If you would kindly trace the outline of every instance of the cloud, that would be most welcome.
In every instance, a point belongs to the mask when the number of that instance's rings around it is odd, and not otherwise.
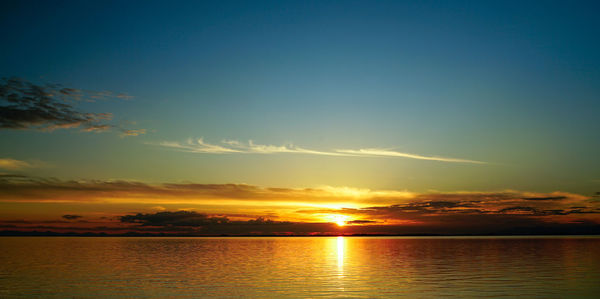
[[[277,234],[386,233],[399,234],[514,233],[594,233],[600,226],[600,203],[595,197],[559,191],[543,193],[508,190],[493,192],[411,192],[399,190],[374,190],[345,187],[293,188],[272,188],[241,184],[210,184],[176,183],[150,184],[135,181],[91,180],[66,181],[48,178],[34,178],[21,175],[2,174],[0,178],[0,202],[9,202],[14,206],[21,204],[29,206],[36,203],[59,205],[64,204],[70,214],[46,215],[53,221],[26,219],[27,211],[17,219],[0,219],[0,227],[28,230],[38,229],[106,232],[171,233],[196,235],[211,234]],[[344,218],[347,225],[342,228],[334,224],[332,219]],[[78,216],[85,217],[86,222],[76,221]],[[55,220],[57,216],[67,220],[63,223]],[[94,207],[90,214],[90,206]]]
[[[62,129],[80,128],[81,132],[103,132],[115,128],[122,131],[129,131],[109,123],[114,115],[110,113],[93,113],[76,110],[76,103],[83,101],[92,102],[99,99],[118,98],[131,98],[124,94],[114,94],[108,91],[96,92],[64,87],[57,84],[38,85],[24,80],[13,78],[8,79],[3,78],[0,82],[0,129],[27,130],[36,130],[46,132]]]
[[[568,198],[564,196],[551,196],[549,197],[525,197],[522,199],[529,200],[563,200]]]
[[[162,142],[158,144],[165,147],[174,148],[183,151],[187,152],[198,153],[210,153],[214,154],[231,153],[240,153],[241,151],[222,146],[211,144],[204,142],[203,138],[193,139],[189,138],[186,143],[172,142]]]
[[[351,221],[346,221],[346,224],[372,224],[377,223],[377,221],[369,220],[353,220]]]
[[[148,213],[137,213],[122,215],[110,220],[84,222],[60,221],[19,221],[0,220],[0,229],[9,229],[0,234],[17,234],[25,232],[74,233],[102,233],[132,235],[187,235],[191,236],[218,235],[324,235],[351,234],[440,234],[444,235],[467,234],[597,234],[600,230],[599,222],[582,218],[566,222],[550,221],[545,217],[532,216],[527,214],[446,214],[434,216],[423,216],[417,220],[401,222],[393,222],[365,219],[346,220],[346,226],[340,227],[331,222],[276,221],[259,216],[244,220],[233,220],[227,215],[222,214],[218,215],[191,211],[163,211]],[[353,218],[357,215],[345,214]]]
[[[85,128],[80,131],[87,132],[96,132],[98,133],[108,131],[113,127],[110,125],[106,125],[92,125]]]
[[[371,156],[378,157],[376,156],[389,157],[398,157],[409,158],[413,159],[435,161],[446,162],[463,163],[486,164],[486,162],[464,159],[430,156],[425,156],[394,151],[383,149],[371,148],[366,149],[360,149],[356,150],[348,149],[339,149],[335,152],[346,154],[358,156]]]
[[[280,153],[318,155],[331,156],[358,157],[401,157],[414,159],[444,162],[461,163],[486,164],[486,162],[472,160],[440,157],[431,157],[413,154],[404,153],[380,149],[360,149],[356,150],[346,149],[341,149],[330,151],[326,151],[309,149],[292,144],[278,145],[272,145],[258,144],[251,140],[247,142],[242,142],[235,140],[222,140],[220,145],[205,142],[203,138],[193,139],[189,138],[186,142],[179,142],[165,141],[158,143],[158,145],[179,150],[186,152],[209,154],[229,154],[233,153],[254,154],[276,154]]]
[[[160,212],[149,214],[138,213],[134,215],[127,215],[119,217],[121,222],[132,223],[138,223],[144,226],[201,226],[210,225],[227,224],[231,221],[227,217],[209,216],[192,211],[175,211],[177,212],[163,211],[165,212]]]
[[[327,214],[335,213],[373,219],[390,223],[398,222],[405,223],[444,223],[449,225],[453,222],[459,222],[463,224],[468,224],[470,219],[476,219],[480,222],[486,219],[510,219],[515,220],[519,217],[533,217],[537,219],[546,219],[541,221],[569,221],[574,218],[558,218],[554,216],[574,216],[578,214],[600,214],[599,205],[587,197],[576,194],[561,193],[561,202],[552,200],[548,201],[531,201],[529,192],[521,192],[509,191],[507,192],[481,193],[476,192],[458,193],[448,193],[418,194],[407,202],[383,206],[373,206],[361,208],[328,209],[301,210],[297,212],[312,214],[316,213]],[[549,198],[558,196],[548,196],[559,192],[554,192],[544,196]],[[596,222],[600,222],[600,217],[593,216]],[[545,194],[538,194],[539,199]],[[573,203],[579,204],[573,207]]]
[[[559,191],[544,193],[508,190],[493,192],[431,192],[422,193],[397,190],[374,190],[345,187],[293,188],[272,188],[241,184],[211,184],[177,183],[149,184],[140,182],[119,180],[87,180],[69,181],[4,174],[0,176],[0,202],[9,202],[14,205],[21,203],[39,203],[68,204],[69,209],[81,205],[97,205],[99,214],[101,207],[110,210],[109,216],[114,218],[117,207],[141,207],[142,211],[124,218],[119,223],[128,223],[146,227],[156,225],[167,227],[201,226],[213,222],[230,225],[243,225],[235,221],[257,220],[261,217],[297,223],[332,223],[331,219],[343,216],[349,226],[400,226],[406,232],[406,227],[420,227],[420,232],[449,230],[459,228],[465,232],[525,226],[587,222],[600,224],[600,203],[595,197]],[[234,228],[228,227],[225,231],[234,232]],[[169,212],[174,209],[187,211]]]
[[[318,155],[341,156],[348,156],[345,154],[313,150],[308,149],[296,146],[292,144],[282,145],[281,146],[257,144],[250,140],[246,143],[233,140],[224,140],[220,143],[224,145],[212,144],[205,142],[203,138],[193,139],[189,138],[185,143],[177,142],[162,142],[158,145],[178,149],[182,151],[195,153],[218,154],[234,153],[255,154],[270,154],[283,153],[306,154]]]
[[[600,203],[591,196],[565,192],[536,193],[509,190],[497,192],[467,192],[421,193],[398,190],[377,190],[324,186],[316,188],[269,188],[245,184],[212,184],[178,183],[149,184],[135,181],[117,180],[63,180],[4,174],[0,176],[0,202],[43,202],[50,201],[73,202],[95,202],[116,200],[120,203],[148,203],[155,207],[164,203],[196,203],[205,201],[216,205],[221,200],[236,205],[243,201],[296,203],[300,206],[328,206],[366,208],[380,206],[406,212],[414,211],[425,212],[463,212],[477,209],[483,212],[489,212],[516,206],[529,206],[540,210],[563,209],[577,209],[600,208]]]
[[[183,204],[188,203],[210,205],[227,205],[231,206],[250,205],[260,206],[266,204],[280,206],[334,206],[341,203],[351,206],[361,203],[398,201],[411,196],[410,192],[396,191],[371,191],[367,189],[335,188],[331,187],[295,189],[291,188],[267,188],[244,184],[210,184],[178,183],[148,184],[134,181],[116,180],[72,180],[68,181],[49,178],[42,178],[8,175],[0,176],[0,202],[22,202],[105,203],[109,202],[122,203],[142,203],[154,206],[174,203]]]
[[[183,235],[187,236],[226,235],[292,235],[337,234],[337,225],[330,223],[302,223],[282,221],[275,221],[261,217],[247,220],[230,220],[226,217],[214,216],[198,213],[192,213],[186,214],[178,212],[166,212],[167,215],[144,214],[122,215],[117,221],[109,222],[99,222],[83,223],[79,222],[57,223],[18,223],[7,221],[0,221],[0,235],[63,235],[102,234],[112,234],[132,236],[139,235]]]
[[[290,234],[301,233],[305,234],[317,231],[332,231],[333,224],[327,223],[299,223],[287,221],[277,221],[258,216],[253,219],[241,220],[232,220],[228,217],[224,215],[210,215],[193,211],[163,211],[154,213],[141,213],[119,216],[119,222],[134,225],[129,227],[138,231],[148,231],[148,229],[159,231],[171,231],[181,233],[206,235],[225,234]]]
[[[137,136],[141,135],[146,134],[147,129],[130,129],[128,130],[122,130],[122,132],[121,137],[132,136]]]
[[[32,168],[40,168],[47,167],[52,166],[45,162],[37,160],[32,160],[26,161],[18,160],[10,158],[0,158],[0,169],[13,170],[22,170]],[[0,177],[13,177],[13,174],[6,174],[0,173]]]
[[[61,217],[67,220],[74,220],[82,218],[84,216],[78,215],[66,214]]]
[[[292,144],[288,144],[279,146],[273,145],[267,145],[257,144],[250,140],[246,143],[241,142],[232,140],[224,140],[223,143],[227,144],[243,152],[248,153],[266,154],[281,153],[309,154],[316,155],[341,156],[348,156],[348,155],[339,153],[323,151],[313,150],[300,147],[296,146]]]
[[[10,158],[0,158],[0,169],[17,170],[35,167],[33,164],[24,161],[12,159]]]
[[[263,225],[284,224],[288,224],[291,222],[283,221],[275,221],[261,217],[256,217],[255,219],[243,220],[231,220],[226,216],[213,216],[193,211],[183,211],[164,211],[153,213],[140,213],[129,215],[120,216],[119,220],[124,223],[134,223],[143,226],[181,227],[197,227],[210,226],[233,225]]]

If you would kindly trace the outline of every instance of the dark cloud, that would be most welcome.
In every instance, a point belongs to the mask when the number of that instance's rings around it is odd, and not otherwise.
[[[115,95],[110,92],[85,92],[78,89],[68,88],[55,84],[37,85],[27,81],[15,78],[3,78],[0,82],[0,129],[34,130],[49,131],[60,129],[78,128],[82,131],[89,132],[101,132],[116,128],[124,132],[132,131],[123,129],[109,123],[112,118],[112,113],[93,113],[76,110],[76,104],[81,101],[93,101],[97,99],[112,98],[121,98],[126,95]],[[138,132],[142,130],[132,130]]]
[[[566,213],[568,214],[600,214],[600,209],[587,210],[579,209],[574,209],[576,210],[571,210]]]
[[[64,88],[54,85],[48,85],[42,86],[18,79],[2,79],[0,86],[0,99],[6,104],[0,107],[0,128],[7,129],[27,129],[52,130],[62,128],[68,128],[83,127],[84,129],[93,128],[102,125],[104,121],[111,119],[112,115],[107,113],[86,113],[75,110],[74,103],[80,100],[83,94],[80,90],[69,88]]]
[[[352,213],[352,211],[368,211],[368,215],[378,215],[384,217],[387,215],[398,214],[408,215],[423,214],[454,213],[474,213],[481,214],[486,212],[482,210],[473,208],[475,205],[473,201],[470,200],[465,202],[455,201],[423,201],[411,202],[404,204],[396,204],[388,206],[374,206],[356,210],[357,209],[348,209],[346,210],[342,209],[342,211]]]
[[[210,225],[227,224],[231,221],[226,217],[209,216],[191,211],[182,211],[172,212],[167,211],[163,212],[159,212],[152,214],[146,214],[140,213],[133,215],[128,215],[120,217],[120,222],[138,223],[144,226],[201,226]]]
[[[400,209],[410,210],[429,211],[434,211],[441,210],[458,208],[467,207],[474,207],[474,201],[424,201],[422,202],[413,202],[408,204],[404,206],[396,205]]]
[[[0,180],[1,178],[8,179],[20,179],[18,178],[24,179],[28,178],[28,176],[19,174],[5,173],[0,173]]]
[[[561,232],[567,223],[579,223],[584,220],[597,225],[600,221],[594,214],[598,214],[600,210],[588,198],[573,196],[562,196],[565,200],[532,200],[525,199],[533,196],[520,196],[516,194],[503,193],[498,195],[482,194],[478,195],[483,200],[473,200],[473,194],[466,194],[464,202],[455,194],[449,194],[446,200],[441,200],[445,194],[421,194],[407,203],[361,208],[299,210],[298,213],[309,214],[340,214],[352,217],[372,219],[393,226],[397,226],[396,233],[439,233],[443,234],[462,233],[486,233],[498,231],[509,231],[513,234],[518,233],[512,229],[519,227],[528,232],[535,232],[537,228],[545,228],[544,233],[551,233],[550,226]],[[559,196],[540,196],[534,197],[538,198]],[[576,231],[572,225],[568,231]],[[433,197],[437,200],[422,200]],[[572,205],[576,202],[582,205]]]
[[[542,193],[529,193],[525,196],[518,192],[476,193],[420,193],[405,194],[393,191],[367,193],[358,197],[341,193],[333,188],[313,189],[269,188],[244,184],[206,184],[184,183],[147,184],[142,182],[119,180],[74,180],[68,181],[49,178],[29,177],[21,175],[1,174],[0,179],[0,201],[29,201],[94,202],[114,198],[122,202],[166,204],[173,201],[180,202],[191,201],[214,205],[218,205],[220,200],[235,201],[305,203],[309,202],[326,203],[352,203],[368,207],[361,210],[383,217],[390,214],[401,214],[406,215],[460,213],[483,214],[494,213],[502,209],[518,206],[531,207],[540,211],[561,209],[567,212],[576,206],[585,211],[596,208],[599,204],[590,197],[564,192]],[[540,198],[561,197],[565,200],[532,200],[523,198]]]
[[[377,221],[369,220],[353,220],[351,221],[346,221],[346,224],[370,224],[377,223]]]
[[[227,234],[306,234],[317,232],[335,232],[335,225],[330,223],[303,223],[283,221],[276,221],[259,216],[254,219],[244,220],[232,220],[225,216],[219,215],[213,216],[193,211],[164,211],[153,213],[139,213],[131,215],[126,215],[119,217],[119,221],[124,224],[132,224],[129,229],[140,232],[172,232],[204,235]]]
[[[157,222],[164,225],[145,225],[141,222],[128,222],[108,223],[104,225],[76,226],[72,223],[63,225],[55,225],[45,224],[24,226],[17,223],[0,223],[0,235],[23,235],[29,233],[38,234],[84,234],[145,235],[174,235],[197,236],[234,235],[352,235],[373,234],[410,235],[470,235],[474,234],[511,235],[550,234],[600,234],[600,225],[596,222],[583,219],[562,223],[556,223],[548,222],[535,218],[512,215],[468,215],[464,217],[456,215],[444,215],[435,221],[412,224],[379,224],[371,222],[357,221],[353,224],[364,224],[362,225],[349,225],[342,227],[329,223],[281,222],[255,219],[246,221],[206,222],[202,225],[197,222],[175,222],[183,225],[171,225],[173,218],[165,222]]]
[[[537,209],[530,207],[516,206],[514,207],[510,207],[499,210],[498,213],[511,214],[515,213],[520,214],[524,214],[522,213],[534,215],[539,215],[540,213]]]
[[[527,215],[538,216],[550,216],[559,215],[582,214],[596,214],[597,212],[586,207],[577,207],[574,209],[569,210],[563,209],[548,209],[542,210],[531,207],[515,206],[517,207],[511,207],[502,209],[498,211],[498,213],[511,214]]]
[[[522,199],[527,200],[563,200],[568,198],[564,196],[552,196],[550,197],[525,197]]]
[[[84,217],[80,215],[65,214],[67,215],[63,215],[62,218],[69,220],[74,220],[79,219]]]
[[[325,213],[323,214],[337,213],[355,215],[375,216],[384,219],[422,219],[425,217],[432,217],[431,219],[439,218],[445,215],[485,215],[489,216],[494,215],[512,215],[517,216],[521,215],[526,216],[548,216],[578,214],[594,214],[598,212],[590,207],[571,207],[571,209],[548,208],[544,209],[528,206],[511,206],[502,208],[498,207],[491,209],[483,209],[483,206],[476,208],[463,208],[465,205],[458,203],[451,205],[447,204],[433,205],[426,202],[424,203],[413,203],[384,206],[376,206],[358,209],[330,209],[308,210],[299,210],[298,213]],[[473,206],[469,202],[468,207]]]
[[[126,215],[119,218],[121,222],[128,223],[134,223],[139,224],[142,226],[164,226],[169,227],[173,226],[178,227],[182,227],[189,226],[193,227],[210,226],[233,225],[264,225],[289,224],[289,222],[275,221],[261,217],[257,217],[254,219],[243,221],[232,221],[226,216],[211,216],[193,211],[162,211],[164,212],[148,213],[138,213],[134,215]]]
[[[330,187],[315,189],[267,188],[243,184],[204,184],[184,183],[148,184],[139,182],[118,180],[67,181],[49,178],[38,178],[19,175],[1,174],[0,179],[0,202],[48,202],[76,205],[80,203],[106,205],[116,202],[140,207],[142,213],[115,216],[113,211],[105,221],[136,232],[174,232],[196,234],[288,234],[332,233],[341,230],[351,233],[392,233],[396,234],[459,233],[483,233],[501,230],[509,231],[517,227],[526,228],[547,227],[551,224],[561,228],[566,223],[600,223],[600,202],[595,198],[572,193],[561,192],[543,193],[508,191],[500,192],[428,193],[413,193],[393,191],[351,192]],[[306,209],[306,203],[330,204],[356,206],[361,208],[330,208]],[[166,211],[147,213],[157,207],[164,210],[163,204],[168,209],[186,208],[205,209],[205,213],[190,211]],[[334,215],[343,215],[350,225],[341,228],[330,221]],[[278,220],[291,220],[304,222],[286,222]],[[94,221],[86,215],[86,220]]]

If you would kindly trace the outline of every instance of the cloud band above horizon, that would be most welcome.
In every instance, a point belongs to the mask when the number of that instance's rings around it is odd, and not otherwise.
[[[335,220],[342,218],[349,227],[344,232],[361,233],[454,233],[458,232],[471,233],[518,230],[523,227],[536,228],[548,226],[554,228],[581,227],[600,228],[600,207],[597,197],[559,191],[542,193],[509,190],[484,192],[435,192],[423,193],[395,190],[374,190],[345,187],[293,188],[273,188],[242,184],[213,184],[173,183],[151,184],[133,181],[76,180],[72,181],[4,174],[0,176],[0,230],[34,231],[42,229],[52,231],[83,231],[106,232],[112,228],[122,231],[142,231],[210,234],[215,233],[245,234],[250,232],[273,233],[326,233],[338,231]],[[44,216],[38,215],[32,207],[45,210]],[[578,230],[574,232],[588,232],[588,230]]]

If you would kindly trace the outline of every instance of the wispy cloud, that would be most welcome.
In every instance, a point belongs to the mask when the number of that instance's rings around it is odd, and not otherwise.
[[[356,150],[350,149],[339,149],[335,152],[341,153],[360,156],[371,156],[394,157],[399,157],[415,159],[445,162],[467,163],[484,164],[487,162],[466,159],[454,158],[443,157],[435,156],[426,156],[415,154],[401,152],[384,149],[372,148],[368,148],[366,149],[360,149]]]
[[[68,214],[66,214],[61,217],[67,220],[76,220],[84,217],[80,215]]]
[[[146,134],[147,130],[145,129],[130,129],[126,130],[122,130],[122,132],[121,137],[132,136],[137,136],[141,135]]]
[[[127,215],[119,217],[119,220],[124,223],[135,223],[144,226],[173,227],[197,227],[221,225],[251,225],[288,224],[290,222],[278,222],[260,217],[251,220],[241,221],[232,221],[226,216],[212,216],[192,211],[180,210],[182,211],[164,211],[152,213],[138,213],[134,215]]]
[[[113,129],[119,130],[128,135],[133,136],[130,131],[138,131],[136,136],[140,134],[140,130],[128,130],[110,123],[113,117],[112,113],[93,113],[80,111],[76,107],[77,102],[93,102],[97,100],[114,98],[127,99],[132,97],[125,94],[116,94],[109,91],[97,92],[65,87],[57,84],[38,85],[21,79],[13,78],[7,79],[3,78],[0,82],[0,129],[25,130],[35,130],[45,132],[51,132],[55,130],[79,128],[83,132],[104,132]]]
[[[194,139],[190,138],[184,143],[178,142],[172,142],[164,141],[159,143],[159,145],[187,152],[198,153],[209,153],[213,154],[234,153],[240,153],[241,151],[226,147],[208,143],[204,142],[203,138]]]
[[[33,162],[27,162],[25,161],[8,158],[0,158],[0,169],[15,170],[19,170],[29,168],[35,168],[44,166],[45,163],[37,161]]]
[[[234,148],[243,152],[250,153],[266,154],[281,153],[309,154],[316,155],[343,156],[348,156],[347,154],[332,152],[315,150],[303,148],[290,143],[281,146],[271,145],[256,144],[254,141],[250,140],[246,143],[241,142],[233,140],[224,140],[223,143],[227,144]]]
[[[0,159],[0,168],[4,169],[15,170],[19,169],[28,168],[32,166],[28,163],[24,161],[17,160],[8,158],[2,158],[4,159]]]
[[[189,138],[186,142],[179,142],[165,141],[158,143],[159,145],[187,152],[197,153],[212,154],[245,153],[243,154],[275,154],[280,153],[299,154],[354,157],[396,157],[443,162],[458,163],[487,164],[485,162],[466,159],[432,156],[427,156],[405,153],[383,149],[372,148],[360,149],[316,150],[298,146],[291,143],[280,145],[272,145],[258,144],[251,140],[247,142],[243,142],[236,140],[222,140],[220,144],[213,144],[205,142],[203,138],[193,139]]]
[[[238,153],[255,154],[271,154],[282,153],[305,154],[319,155],[342,156],[350,156],[347,154],[307,149],[290,144],[276,146],[278,145],[270,145],[258,144],[251,140],[246,143],[234,140],[225,140],[221,141],[222,145],[206,143],[203,138],[193,139],[189,138],[186,142],[169,142],[167,141],[159,143],[159,145],[176,149],[188,152],[214,154]]]
[[[112,127],[111,125],[101,124],[99,125],[95,125],[89,126],[81,130],[81,131],[86,132],[96,132],[98,133],[107,131],[111,129]]]

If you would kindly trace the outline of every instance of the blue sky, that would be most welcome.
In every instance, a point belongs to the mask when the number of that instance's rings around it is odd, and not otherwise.
[[[139,136],[120,137],[119,132],[92,133],[69,128],[45,132],[37,130],[0,130],[0,158],[25,161],[32,166],[10,171],[32,175],[68,179],[127,179],[154,182],[246,183],[264,186],[311,187],[323,185],[418,191],[501,190],[510,189],[550,192],[559,190],[589,194],[600,189],[600,123],[596,120],[600,107],[600,25],[597,2],[478,1],[466,2],[343,1],[171,2],[131,1],[4,1],[0,10],[0,23],[3,45],[0,49],[0,77],[17,77],[37,84],[56,83],[83,90],[125,93],[134,97],[130,101],[116,98],[76,104],[79,111],[111,112],[113,125],[147,130]],[[428,160],[382,155],[339,156],[276,151],[257,153],[253,144],[331,152],[339,150],[374,150],[486,162],[481,164]],[[242,153],[211,153],[195,139],[200,138],[207,144],[231,148],[224,140],[236,140],[246,145]],[[169,146],[165,143],[197,147],[195,152]]]

